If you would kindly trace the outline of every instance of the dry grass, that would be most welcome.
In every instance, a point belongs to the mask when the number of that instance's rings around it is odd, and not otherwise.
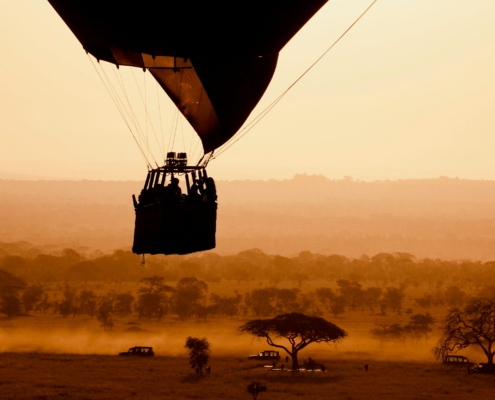
[[[325,360],[328,369],[327,373],[265,371],[260,365],[244,358],[216,357],[211,358],[212,371],[211,376],[199,376],[189,370],[186,357],[156,357],[152,359],[134,359],[115,356],[85,355],[64,355],[25,353],[2,353],[0,357],[0,399],[51,399],[64,397],[78,399],[150,399],[159,398],[184,399],[251,399],[245,388],[252,381],[261,381],[268,387],[268,391],[260,395],[259,399],[322,399],[326,398],[345,399],[492,399],[494,394],[495,376],[468,375],[464,369],[449,368],[433,363],[393,362],[378,361],[371,363],[369,371],[364,371],[360,362],[344,360],[338,361]]]
[[[268,392],[260,394],[259,399],[390,399],[491,399],[495,390],[495,376],[468,375],[464,369],[448,368],[434,361],[430,350],[440,332],[436,328],[430,339],[417,344],[385,343],[383,347],[369,337],[369,331],[377,323],[407,323],[409,316],[390,313],[385,317],[365,311],[347,312],[338,319],[330,315],[324,316],[347,331],[350,336],[337,346],[312,345],[300,353],[300,361],[310,356],[326,365],[327,373],[298,373],[265,371],[258,363],[246,360],[248,355],[269,347],[265,343],[237,334],[237,328],[249,318],[210,318],[205,322],[201,320],[180,321],[175,316],[167,316],[163,321],[137,319],[135,314],[122,318],[115,318],[114,331],[104,332],[96,319],[82,316],[64,318],[51,314],[37,314],[9,319],[0,316],[0,399],[48,399],[65,397],[78,399],[153,398],[188,399],[251,399],[245,388],[252,381],[260,381],[268,386]],[[212,373],[210,377],[198,377],[188,366],[184,345],[186,336],[207,337],[212,345]],[[129,359],[116,356],[118,352],[137,345],[153,346],[158,356],[153,359]],[[210,285],[210,292],[231,295],[236,288],[241,293],[259,287],[259,283],[235,285],[223,283]],[[113,289],[119,291],[136,290],[139,285],[131,284],[118,287],[105,284],[87,288],[103,293]],[[413,298],[421,295],[425,289],[409,288],[404,308],[413,307]],[[328,286],[329,282],[319,281],[303,285],[303,292],[321,286]],[[444,307],[429,310],[441,322],[448,308]],[[464,354],[477,361],[484,361],[484,356],[473,352]],[[52,285],[51,294],[61,296],[59,287]],[[368,373],[362,369],[365,363],[371,365]],[[416,307],[413,312],[426,312]],[[285,283],[284,287],[292,287],[292,283]]]

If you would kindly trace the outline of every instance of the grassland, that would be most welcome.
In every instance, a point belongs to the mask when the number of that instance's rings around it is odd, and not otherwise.
[[[87,315],[80,315],[64,318],[50,311],[45,314],[37,313],[11,318],[0,317],[0,352],[33,352],[112,355],[134,345],[146,345],[153,346],[159,355],[180,356],[184,354],[183,345],[187,336],[206,336],[212,344],[214,353],[222,355],[235,355],[241,357],[263,349],[266,344],[238,334],[237,328],[246,321],[256,316],[250,315],[231,318],[209,317],[205,320],[193,318],[182,321],[173,315],[167,315],[161,320],[143,318],[139,319],[135,313],[122,318],[114,315],[114,329],[109,332],[104,332],[99,322]],[[349,332],[349,336],[337,346],[309,346],[300,356],[321,358],[321,354],[331,358],[356,356],[363,359],[363,364],[370,359],[391,360],[433,361],[431,350],[440,332],[437,325],[427,342],[411,343],[389,342],[382,345],[370,337],[369,331],[378,324],[407,323],[410,315],[390,312],[385,315],[365,309],[353,311],[347,310],[345,314],[336,318],[328,313],[322,316]],[[240,285],[223,282],[209,285],[209,292],[224,295],[233,295],[236,289],[242,294],[260,286],[254,283]],[[112,290],[123,292],[129,290],[136,294],[139,284],[130,284],[119,286],[109,284],[87,285],[71,285],[75,290],[92,289],[98,294],[107,293]],[[413,298],[422,294],[422,290],[410,288],[403,309],[413,306]],[[309,291],[321,286],[330,286],[328,281],[313,281],[303,285],[302,292]],[[46,289],[52,299],[60,299],[63,286],[55,284]],[[444,318],[447,307],[438,307],[427,310],[440,322]],[[291,283],[285,282],[277,287],[294,287]],[[414,306],[414,313],[426,311]],[[475,360],[483,361],[482,355]]]
[[[440,323],[446,312],[446,306],[429,309],[438,322],[428,340],[417,343],[386,342],[382,344],[370,337],[369,332],[377,323],[407,323],[409,316],[389,312],[387,315],[373,314],[368,310],[348,311],[337,319],[326,313],[324,317],[346,330],[350,335],[338,345],[312,345],[300,353],[300,361],[310,356],[325,364],[327,372],[323,373],[276,371],[266,371],[260,363],[247,360],[247,355],[268,348],[266,343],[238,334],[237,327],[254,316],[181,320],[170,314],[159,321],[155,319],[138,319],[135,313],[122,318],[116,317],[113,330],[105,332],[97,320],[86,315],[63,317],[50,312],[46,314],[36,313],[12,318],[0,317],[0,399],[53,399],[57,398],[92,399],[150,399],[159,398],[182,399],[251,399],[245,388],[252,381],[262,381],[268,388],[268,392],[260,394],[259,399],[471,399],[493,399],[495,391],[495,376],[468,375],[465,369],[446,367],[434,360],[431,350],[439,335]],[[212,345],[211,376],[200,377],[189,368],[184,347],[186,336],[206,337]],[[157,355],[152,359],[133,359],[117,357],[117,353],[135,345],[153,346]],[[240,285],[222,283],[209,286],[209,292],[230,295],[236,290],[243,294],[260,284]],[[103,294],[111,290],[136,292],[138,285],[118,285],[100,284],[94,287],[83,285],[73,288],[80,290],[89,288]],[[425,289],[408,288],[404,308],[414,307],[414,312],[426,312],[414,305],[414,298],[420,296]],[[62,285],[54,285],[48,288],[51,298],[60,298]],[[304,284],[302,291],[329,284],[322,281]],[[462,353],[477,361],[484,361],[483,355],[473,351]],[[370,366],[367,372],[362,368],[366,363]]]
[[[495,376],[468,375],[465,370],[430,362],[401,362],[379,361],[370,363],[369,371],[365,372],[361,363],[351,360],[324,360],[328,369],[326,373],[266,371],[259,363],[236,357],[211,357],[212,372],[210,376],[199,376],[191,371],[185,357],[156,357],[152,359],[132,359],[115,356],[20,353],[2,353],[0,357],[0,398],[5,399],[57,399],[61,398],[86,399],[251,399],[245,388],[252,381],[264,382],[269,391],[260,394],[259,399],[281,400],[294,399],[458,399],[492,399],[495,392]]]

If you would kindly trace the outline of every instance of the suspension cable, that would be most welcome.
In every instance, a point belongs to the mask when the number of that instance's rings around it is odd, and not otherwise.
[[[158,109],[160,121],[160,127],[162,146],[162,155],[166,154],[165,153],[164,140],[164,136],[162,119],[160,102],[159,89],[158,90],[159,85],[156,79],[155,78],[155,82],[157,97]]]
[[[178,111],[179,112],[178,108],[175,108],[174,115],[173,115],[171,128],[169,138],[168,137],[167,151],[170,151],[171,147],[171,142],[173,134],[175,121],[176,119]]]
[[[207,157],[203,164],[204,165],[202,166],[206,168],[209,163],[214,157],[215,150],[214,150],[210,152],[206,155]]]
[[[250,122],[239,131],[237,135],[233,136],[232,138],[219,148],[219,152],[211,159],[215,159],[222,154],[236,143],[243,137],[267,115],[289,91],[335,46],[357,23],[373,6],[378,0],[373,0],[372,2],[365,10],[341,35],[322,55],[318,58],[278,97]]]
[[[196,146],[195,144],[194,149],[191,154],[191,160],[195,158],[194,157],[196,153],[198,146],[200,142],[200,140],[199,140],[197,141],[196,142]]]
[[[142,98],[144,106],[145,114],[145,131],[146,143],[149,149],[148,129],[148,125],[147,112],[148,114],[147,107],[147,99],[146,92],[147,94],[146,87],[146,69],[144,69],[143,78],[143,84],[144,98]]]
[[[184,118],[179,118],[181,130],[181,133],[183,145],[183,152],[186,152],[185,138],[184,136],[183,119]]]
[[[189,149],[189,153],[188,153],[190,156],[192,161],[192,147],[194,139],[196,135],[192,134],[191,137],[191,138]]]
[[[142,129],[139,123],[139,121],[130,102],[124,82],[122,78],[122,74],[118,68],[119,74],[115,73],[115,69],[112,69],[117,80],[123,93],[127,103],[128,108],[125,109],[134,125],[135,129],[139,136],[142,143],[145,143],[145,137]],[[150,152],[149,145],[148,147],[148,152]]]
[[[170,151],[173,150],[174,145],[175,143],[175,139],[177,131],[179,118],[179,110],[177,110],[177,111],[175,114],[175,118],[173,126],[173,131],[171,147],[169,149]]]
[[[172,144],[172,148],[171,146],[170,151],[174,149],[173,148],[175,143],[176,132],[177,134],[178,120],[179,116],[177,112],[176,116],[177,116],[175,123],[175,129],[173,133]],[[182,84],[183,74],[182,72],[178,72],[180,73],[180,82],[178,88],[178,97],[180,100],[181,94]],[[173,72],[175,73],[176,81],[177,83],[177,71]]]
[[[127,114],[131,120],[134,124],[136,129],[136,132],[139,134],[140,127],[138,123],[137,126],[134,120],[133,122],[131,115],[132,109],[131,105],[130,107],[129,105],[131,112],[126,108],[120,96],[117,92],[114,86],[105,71],[102,65],[100,65],[100,68],[102,73],[106,80],[108,85],[113,92],[114,93],[114,97],[118,100],[121,107]],[[156,161],[152,152],[148,144],[149,143],[145,143],[147,147],[148,153],[156,164]],[[142,132],[141,135],[142,137]]]
[[[197,163],[197,166],[200,166],[201,162],[202,162],[206,155],[207,154],[203,154],[203,155],[199,160]]]
[[[148,120],[150,121],[150,125],[154,134],[155,139],[158,145],[158,146],[163,158],[165,158],[163,153],[159,145],[159,143],[154,126],[151,119],[149,114],[148,111],[145,99],[144,99],[136,79],[134,72],[134,71],[131,67],[131,71],[138,91],[145,108],[145,112],[146,126],[147,128]],[[144,90],[146,90],[145,77],[144,78]],[[146,140],[148,140],[147,136],[148,136],[146,131]]]
[[[141,146],[123,113],[118,103],[109,89],[104,80],[93,61],[87,53],[89,59],[105,88],[109,94],[116,107],[118,111],[122,117],[132,136],[149,170],[152,167],[144,152]]]

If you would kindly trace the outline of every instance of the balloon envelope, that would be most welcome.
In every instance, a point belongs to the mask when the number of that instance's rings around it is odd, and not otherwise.
[[[147,68],[190,123],[201,138],[205,153],[214,150],[230,139],[240,128],[263,95],[275,71],[279,52],[306,22],[325,4],[328,0],[239,0],[233,1],[207,0],[143,0],[139,1],[107,0],[48,0],[82,44],[84,49],[98,59],[120,65]]]

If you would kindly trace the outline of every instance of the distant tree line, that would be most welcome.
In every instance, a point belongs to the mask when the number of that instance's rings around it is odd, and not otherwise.
[[[154,275],[163,277],[165,281],[173,282],[188,276],[193,276],[203,281],[213,283],[224,281],[229,281],[240,285],[252,282],[267,282],[275,287],[282,282],[290,282],[299,287],[312,280],[321,280],[336,281],[340,279],[359,282],[372,282],[374,286],[387,287],[385,286],[424,287],[431,289],[440,289],[451,285],[479,289],[489,283],[495,286],[495,261],[486,262],[464,261],[448,261],[428,259],[417,260],[414,256],[408,253],[380,253],[371,257],[364,255],[357,259],[352,259],[339,255],[326,256],[305,251],[293,257],[285,257],[278,255],[268,255],[257,249],[246,250],[235,255],[223,256],[213,253],[185,256],[148,256],[145,267],[139,268],[141,257],[128,251],[118,250],[113,253],[90,258],[84,256],[72,249],[65,249],[60,252],[52,254],[18,255],[7,254],[0,257],[0,268],[22,278],[27,281],[44,283],[65,281],[96,282],[135,282],[145,277]]]
[[[412,314],[411,309],[404,309],[407,288],[420,288],[423,294],[412,299],[414,305],[424,310],[441,306],[460,307],[473,296],[495,297],[495,262],[482,263],[466,261],[418,260],[408,253],[381,253],[374,256],[351,259],[339,255],[325,256],[304,252],[292,258],[266,254],[257,249],[249,250],[230,256],[222,256],[211,253],[191,256],[166,256],[149,257],[145,266],[141,268],[139,256],[122,250],[89,259],[71,249],[66,249],[58,254],[38,254],[33,257],[14,255],[0,256],[0,312],[10,317],[22,313],[51,311],[64,317],[82,315],[98,318],[104,324],[111,322],[113,317],[123,317],[134,312],[141,318],[162,318],[167,315],[186,318],[232,317],[240,315],[269,316],[292,312],[303,312],[317,317],[329,313],[336,317],[347,312],[368,312],[385,315],[389,312]],[[234,288],[230,294],[208,293],[208,283],[231,282]],[[112,283],[115,289],[103,295],[88,288],[99,283]],[[123,288],[127,282],[140,282],[140,289],[134,293]],[[60,296],[51,298],[46,288],[55,285],[59,287]],[[82,285],[85,289],[77,291],[73,287]]]
[[[495,262],[449,261],[425,259],[419,260],[407,253],[384,253],[352,259],[337,255],[327,256],[303,252],[294,257],[268,255],[254,248],[235,255],[223,256],[211,253],[189,256],[150,257],[144,267],[140,267],[140,257],[122,250],[88,259],[71,248],[55,254],[14,255],[6,254],[0,257],[0,313],[9,318],[30,313],[53,313],[63,318],[87,316],[98,321],[104,329],[112,329],[115,318],[124,318],[132,314],[139,318],[162,320],[165,316],[182,320],[245,317],[268,318],[304,314],[309,318],[319,318],[327,313],[337,317],[346,313],[369,313],[379,316],[406,313],[410,320],[406,323],[377,322],[370,335],[382,343],[392,341],[417,343],[421,340],[427,341],[435,323],[443,323],[443,335],[434,351],[438,357],[472,346],[480,346],[492,366],[495,355]],[[229,282],[230,293],[209,293],[209,287],[222,281]],[[445,321],[437,321],[429,311],[436,307],[449,307]],[[137,290],[127,290],[127,283],[138,284]],[[102,284],[111,285],[112,290],[103,293]],[[415,314],[411,305],[422,310]]]
[[[427,342],[428,338],[428,334],[434,329],[432,327],[436,321],[428,312],[425,314],[416,314],[411,316],[409,322],[403,326],[399,323],[387,324],[379,324],[370,332],[373,337],[379,340],[382,346],[384,341],[401,341],[404,345],[408,339],[413,343],[418,343],[423,337]]]
[[[24,280],[0,269],[0,312],[9,317],[32,312],[57,314],[64,318],[84,315],[97,318],[105,328],[110,328],[114,317],[122,318],[134,313],[139,318],[155,319],[160,320],[166,316],[177,317],[182,320],[193,318],[205,320],[218,317],[231,318],[238,316],[247,316],[266,317],[286,313],[296,312],[316,316],[330,314],[336,317],[351,312],[385,315],[389,312],[399,314],[403,313],[404,287],[368,287],[364,289],[356,281],[337,280],[337,289],[323,286],[304,291],[298,288],[278,288],[273,286],[256,288],[241,293],[236,290],[230,294],[208,293],[208,284],[194,277],[184,277],[172,285],[166,284],[164,278],[159,276],[145,277],[139,281],[140,285],[136,292],[112,290],[104,295],[88,288],[77,290],[67,282],[58,286],[58,291],[50,296],[44,284],[35,283],[28,285]],[[413,340],[418,330],[401,330],[401,335],[395,335],[390,330],[398,327],[382,326],[375,329],[373,335],[381,340],[399,339],[409,335]],[[412,308],[407,308],[405,313],[412,315]]]

